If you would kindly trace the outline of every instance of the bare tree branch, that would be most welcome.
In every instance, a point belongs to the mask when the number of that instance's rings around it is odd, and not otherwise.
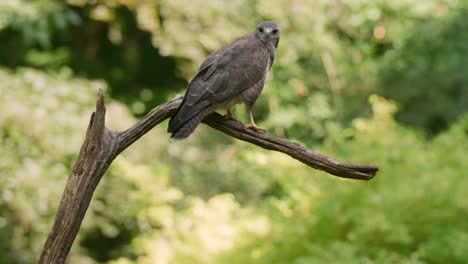
[[[165,103],[155,108],[132,127],[122,132],[109,131],[105,127],[105,107],[103,94],[100,90],[96,106],[96,110],[91,116],[85,139],[66,185],[52,229],[45,243],[38,264],[51,263],[55,264],[64,263],[77,234],[96,187],[113,160],[124,150],[157,125],[174,114],[177,108],[182,101],[183,95],[177,95]],[[378,170],[375,166],[354,164],[341,162],[323,155],[296,143],[245,128],[241,122],[234,120],[224,120],[220,114],[213,113],[202,122],[226,134],[236,138],[256,145],[266,149],[282,152],[300,161],[309,166],[343,178],[366,180],[373,178]]]
[[[297,143],[258,132],[245,128],[244,124],[236,120],[225,120],[221,115],[214,113],[207,117],[203,122],[216,129],[236,138],[256,145],[269,150],[279,151],[288,155],[315,169],[322,170],[339,177],[351,179],[368,180],[372,179],[378,170],[377,166],[363,165],[341,162],[307,148]]]

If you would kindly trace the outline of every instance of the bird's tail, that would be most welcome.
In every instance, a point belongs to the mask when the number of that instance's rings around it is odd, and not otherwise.
[[[174,131],[171,131],[172,133],[170,140],[170,142],[174,142],[175,141],[184,139],[191,135],[202,120],[212,112],[211,106],[210,108],[209,106],[202,109],[196,114],[193,116],[186,122]]]

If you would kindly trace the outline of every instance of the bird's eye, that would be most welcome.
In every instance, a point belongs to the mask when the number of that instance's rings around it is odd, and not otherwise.
[[[274,29],[273,31],[272,29],[272,33],[276,35],[276,33],[277,35],[279,31],[277,30],[279,29]]]
[[[265,32],[264,31],[264,29],[262,28],[258,28],[258,31],[261,33]]]

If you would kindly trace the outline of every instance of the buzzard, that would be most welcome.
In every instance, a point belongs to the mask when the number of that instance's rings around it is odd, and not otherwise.
[[[176,113],[169,121],[168,131],[171,135],[171,141],[187,138],[207,115],[218,109],[227,109],[226,119],[231,117],[230,109],[237,103],[244,103],[247,114],[251,122],[245,127],[257,130],[261,129],[255,124],[252,112],[252,108],[263,88],[267,73],[273,64],[280,37],[279,29],[275,23],[268,21],[260,23],[254,32],[249,33],[239,38],[233,42],[217,50],[208,56],[206,60],[202,63],[197,72],[190,82],[183,100]]]

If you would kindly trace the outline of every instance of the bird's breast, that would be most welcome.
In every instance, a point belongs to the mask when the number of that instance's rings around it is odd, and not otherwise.
[[[233,106],[242,102],[241,96],[239,95],[225,101],[221,103],[218,103],[214,105],[215,110],[224,110],[231,109]]]

